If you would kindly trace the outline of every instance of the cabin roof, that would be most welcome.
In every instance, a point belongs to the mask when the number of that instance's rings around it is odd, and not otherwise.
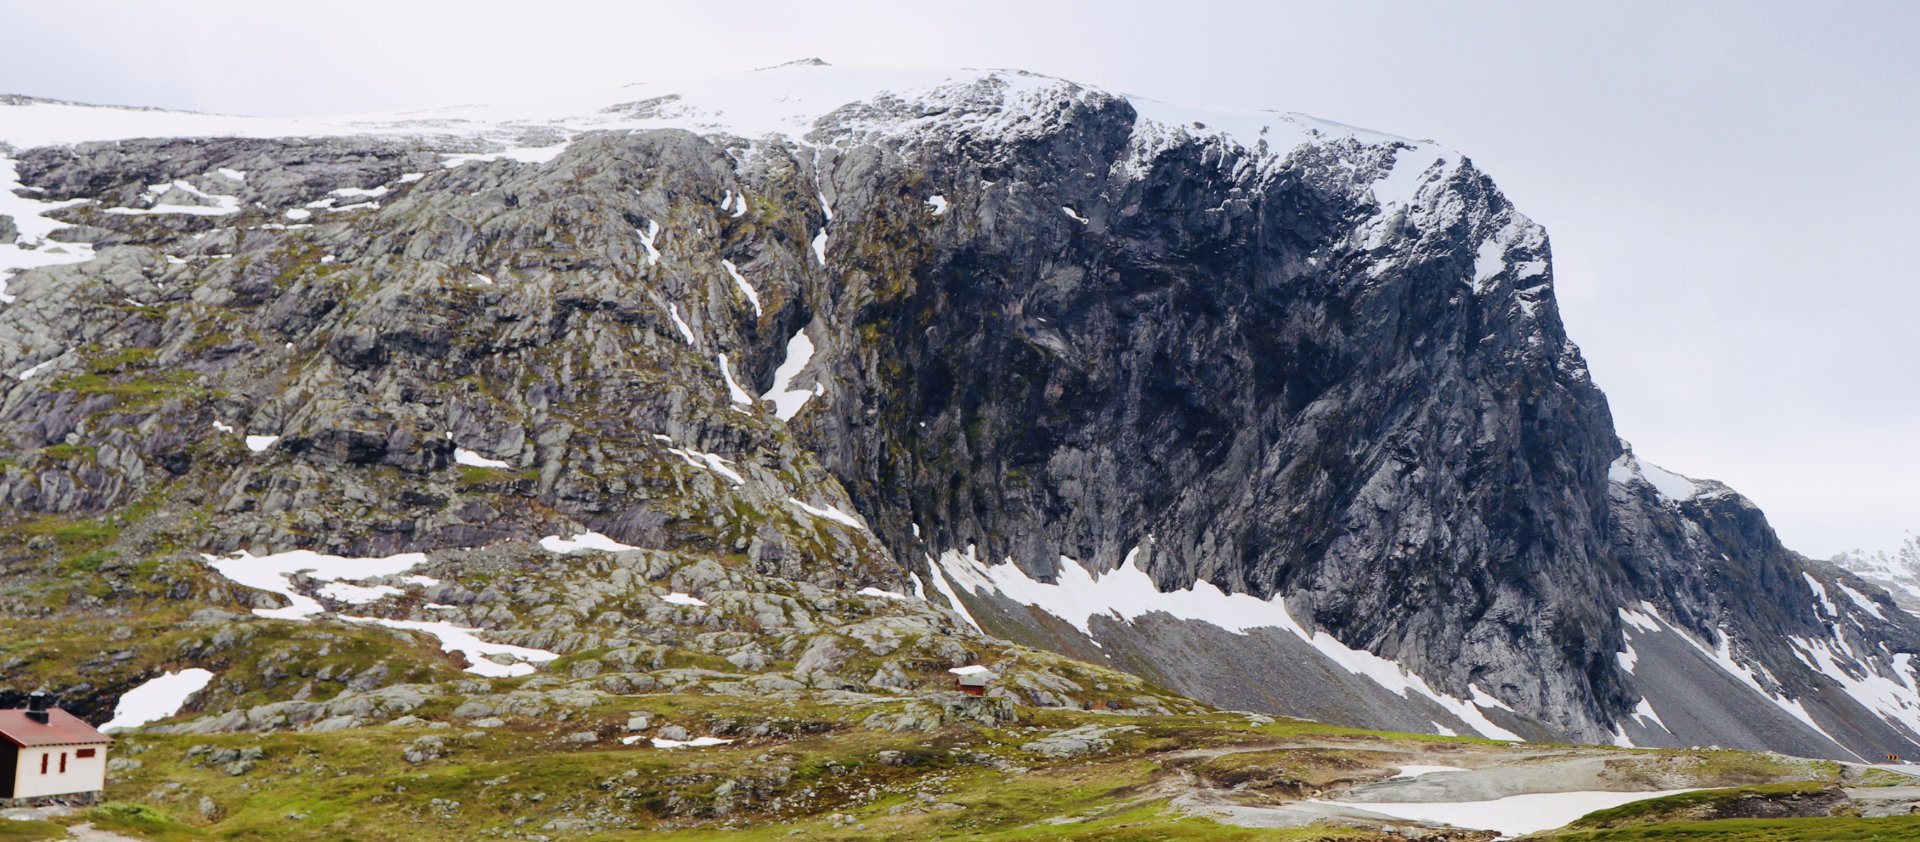
[[[66,745],[103,744],[113,740],[84,721],[60,708],[51,708],[46,711],[49,723],[42,724],[29,719],[25,709],[0,710],[0,739],[19,747]]]

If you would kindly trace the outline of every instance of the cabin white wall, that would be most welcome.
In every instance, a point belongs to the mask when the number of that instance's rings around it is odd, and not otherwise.
[[[106,745],[90,746],[63,746],[22,748],[18,750],[14,797],[20,798],[94,791],[103,788],[106,764]],[[79,758],[75,755],[80,748],[93,748],[96,756],[89,758]],[[67,754],[67,772],[60,773],[59,757],[62,752]],[[42,755],[49,757],[46,775],[40,773]]]

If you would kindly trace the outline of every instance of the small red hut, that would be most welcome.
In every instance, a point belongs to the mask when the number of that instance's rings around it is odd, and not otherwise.
[[[983,696],[990,681],[996,677],[988,668],[980,665],[970,665],[951,669],[948,671],[956,676],[956,689],[969,695],[976,696]]]

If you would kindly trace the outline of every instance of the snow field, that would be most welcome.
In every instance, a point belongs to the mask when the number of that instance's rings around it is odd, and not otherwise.
[[[1109,615],[1126,622],[1149,613],[1162,612],[1181,619],[1205,622],[1240,635],[1253,628],[1277,628],[1295,635],[1341,667],[1405,698],[1416,694],[1434,702],[1487,738],[1521,741],[1520,737],[1488,720],[1481,705],[1437,692],[1422,677],[1407,672],[1396,662],[1365,651],[1349,648],[1325,632],[1306,630],[1291,617],[1281,599],[1263,600],[1247,594],[1227,594],[1202,579],[1183,591],[1161,592],[1144,570],[1137,566],[1138,547],[1131,551],[1117,569],[1096,577],[1071,558],[1061,557],[1056,583],[1043,583],[1029,577],[1015,564],[987,565],[978,559],[971,545],[964,554],[950,550],[942,554],[933,567],[972,594],[989,589],[1014,602],[1037,607],[1069,623],[1091,639],[1090,621],[1094,616]]]
[[[1395,818],[1442,823],[1464,828],[1490,830],[1512,837],[1560,827],[1591,812],[1643,800],[1695,791],[1690,788],[1649,792],[1580,791],[1573,792],[1525,794],[1490,800],[1461,802],[1349,802],[1311,801],[1307,803],[1335,804]]]

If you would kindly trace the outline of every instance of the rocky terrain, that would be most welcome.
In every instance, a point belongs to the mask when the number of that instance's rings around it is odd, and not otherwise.
[[[410,717],[423,724],[591,717],[582,745],[603,745],[630,722],[672,720],[644,699],[727,700],[668,739],[801,739],[820,721],[877,734],[1006,727],[1023,707],[1178,718],[1212,705],[1417,733],[1667,747],[1724,746],[1854,761],[1920,753],[1916,621],[1876,583],[1788,551],[1745,497],[1635,459],[1557,317],[1547,237],[1459,152],[1297,115],[1193,111],[1018,72],[898,75],[801,64],[675,91],[623,89],[564,116],[288,123],[6,100],[0,307],[1,702],[40,687],[100,721],[133,686],[191,666],[218,676],[155,735],[351,734]],[[998,673],[989,702],[954,698],[947,669],[975,663]],[[1099,745],[1106,731],[1058,737],[1066,746]]]

